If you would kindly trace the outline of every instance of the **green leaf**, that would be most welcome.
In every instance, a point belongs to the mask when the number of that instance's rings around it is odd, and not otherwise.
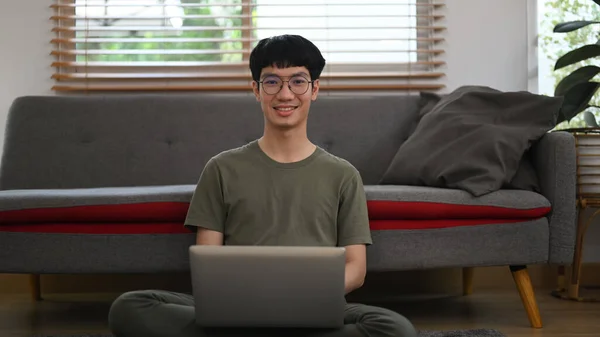
[[[600,87],[600,83],[596,82],[583,82],[575,85],[565,93],[564,100],[560,112],[563,115],[564,119],[570,121],[574,117],[587,108],[589,102],[596,92]]]
[[[556,62],[554,70],[557,70],[572,64],[594,57],[600,56],[600,45],[596,44],[591,44],[580,47],[567,53],[559,58]]]
[[[560,23],[555,26],[553,31],[556,33],[564,33],[574,31],[591,24],[596,24],[600,23],[600,21],[593,21],[580,20],[576,21],[572,21],[563,23]]]
[[[600,5],[600,0],[593,0],[596,4]]]
[[[562,79],[557,86],[555,90],[555,96],[562,96],[572,87],[576,84],[583,82],[588,82],[600,72],[600,67],[591,65],[582,67],[574,71],[570,74]]]
[[[599,127],[599,126],[594,115],[588,110],[585,110],[583,114],[584,119],[587,125],[593,127]]]

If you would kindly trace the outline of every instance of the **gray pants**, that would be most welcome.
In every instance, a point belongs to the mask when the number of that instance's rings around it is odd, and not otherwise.
[[[406,318],[391,310],[372,306],[357,304],[347,304],[345,311],[345,326],[340,329],[289,329],[227,328],[203,328],[195,324],[194,301],[192,295],[164,291],[148,290],[128,292],[122,295],[112,304],[109,314],[109,325],[112,332],[116,337],[223,337],[241,336],[246,337],[376,337],[416,337],[417,334],[413,326]]]

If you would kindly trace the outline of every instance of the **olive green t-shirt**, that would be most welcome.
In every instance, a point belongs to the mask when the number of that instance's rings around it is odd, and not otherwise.
[[[224,233],[224,244],[231,245],[325,246],[341,246],[372,243],[367,210],[366,196],[359,173],[349,162],[331,154],[319,147],[306,159],[292,163],[282,163],[275,161],[265,154],[255,140],[241,147],[220,153],[209,160],[201,174],[188,210],[185,226],[195,231],[198,226]]]

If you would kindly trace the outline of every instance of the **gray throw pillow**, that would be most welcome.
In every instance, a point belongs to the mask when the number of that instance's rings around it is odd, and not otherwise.
[[[423,114],[414,132],[400,147],[380,182],[384,184],[417,185],[461,189],[469,192],[475,196],[480,196],[510,185],[524,159],[526,152],[534,142],[554,127],[563,99],[559,97],[542,96],[527,92],[504,92],[484,86],[463,86],[441,98],[429,112]]]
[[[421,119],[435,107],[443,97],[434,93],[426,92],[420,92],[420,98],[418,107],[419,111],[416,117],[413,121],[409,130],[408,135],[410,136],[415,131],[417,126]]]
[[[519,166],[516,173],[510,181],[502,186],[503,189],[511,189],[526,190],[534,192],[541,193],[541,189],[538,175],[535,168],[533,164],[533,160],[529,148],[524,154],[521,159]]]
[[[522,157],[515,175],[510,181],[502,186],[502,188],[509,189],[525,190],[540,193],[541,189],[538,176],[533,165],[533,162],[528,149]],[[419,112],[412,124],[406,139],[415,131],[418,124],[424,115],[431,111],[444,96],[429,92],[420,92],[419,108]],[[477,89],[477,87],[470,86],[462,88],[464,90]]]

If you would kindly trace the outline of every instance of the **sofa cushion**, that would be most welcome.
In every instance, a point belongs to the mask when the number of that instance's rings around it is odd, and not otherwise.
[[[0,191],[0,231],[9,232],[104,234],[147,234],[188,233],[183,224],[196,185],[168,186],[74,189]],[[451,189],[413,186],[365,185],[371,230],[444,228],[451,227],[520,222],[545,216],[550,210],[550,203],[541,195],[533,192],[514,190],[502,190],[480,197],[474,197],[465,191]]]
[[[13,223],[21,223],[102,222],[178,222],[184,219],[196,185],[176,185],[169,186],[129,187],[107,188],[32,190],[10,190],[0,191],[0,224]]]
[[[415,185],[464,189],[475,196],[480,196],[500,189],[513,179],[523,156],[533,143],[555,126],[556,117],[562,103],[562,98],[538,95],[526,92],[503,92],[483,86],[465,86],[459,88],[440,100],[431,110],[423,116],[413,134],[402,144],[380,183],[395,185]]]
[[[183,221],[177,222],[68,222],[30,223],[5,224],[0,226],[0,232],[25,233],[30,233],[79,234],[127,235],[130,234],[149,234],[153,235],[160,234],[189,234],[191,232],[183,226]]]
[[[547,215],[551,209],[551,204],[543,195],[534,192],[522,190],[499,190],[480,197],[475,197],[463,190],[432,187],[411,186],[371,185],[365,187],[369,208],[369,217],[373,220],[441,220],[464,219],[535,219]]]

